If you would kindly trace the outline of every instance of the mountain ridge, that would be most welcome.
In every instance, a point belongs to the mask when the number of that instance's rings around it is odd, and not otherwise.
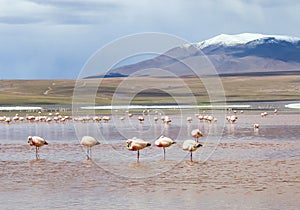
[[[126,77],[142,70],[153,69],[163,69],[171,72],[178,76],[195,76],[195,71],[201,74],[205,71],[206,75],[213,67],[218,74],[253,72],[292,71],[296,71],[300,70],[300,38],[280,35],[268,35],[244,33],[235,35],[225,35],[223,34],[201,42],[174,47],[166,52],[154,58],[142,61],[134,64],[123,66],[110,70],[106,76],[121,75]],[[209,66],[211,64],[214,66]]]
[[[246,44],[253,41],[260,40],[266,38],[272,38],[278,40],[290,42],[296,42],[300,41],[300,38],[296,37],[281,35],[267,35],[255,33],[240,33],[242,34],[231,35],[225,34],[221,34],[212,38],[196,43],[192,44],[197,46],[201,49],[202,49],[210,45],[219,45],[232,46],[240,44]]]

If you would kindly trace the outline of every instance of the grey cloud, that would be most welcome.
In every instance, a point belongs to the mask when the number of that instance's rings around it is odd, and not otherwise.
[[[108,11],[106,10],[116,9],[122,6],[121,5],[120,3],[115,3],[108,1],[104,2],[100,1],[86,1],[82,0],[80,1],[60,0],[50,0],[46,1],[42,0],[27,0],[36,4],[50,6],[56,8],[69,10],[84,11],[97,11],[101,10]]]
[[[18,16],[3,16],[1,17],[0,18],[0,23],[7,24],[29,24],[38,23],[42,21],[41,19],[34,17],[26,17],[22,16],[24,17]]]
[[[119,11],[122,7],[122,3],[115,3],[107,1],[84,1],[52,0],[47,1],[41,0],[27,0],[26,2],[35,4],[37,8],[29,13],[25,11],[27,10],[22,11],[17,14],[11,14],[7,13],[1,16],[0,17],[0,23],[9,24],[32,24],[39,23],[59,25],[67,25],[98,24],[103,22],[103,19],[107,18],[108,15],[113,15],[115,11]]]
[[[289,5],[295,5],[300,3],[298,0],[284,0],[286,1],[278,0],[242,0],[243,3],[247,5],[248,4],[257,5],[266,8],[283,7],[285,7]]]

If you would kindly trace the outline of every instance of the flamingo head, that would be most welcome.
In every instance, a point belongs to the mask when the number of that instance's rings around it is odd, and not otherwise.
[[[131,146],[132,142],[132,140],[127,140],[126,143],[126,147],[129,148]]]
[[[32,136],[28,136],[28,144],[30,144],[31,146],[32,142]]]

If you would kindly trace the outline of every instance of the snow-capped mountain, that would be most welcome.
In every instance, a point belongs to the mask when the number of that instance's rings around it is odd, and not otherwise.
[[[207,66],[207,59],[211,63],[219,74],[234,73],[256,72],[293,71],[300,71],[300,38],[287,36],[275,35],[269,35],[246,33],[231,35],[222,34],[202,42],[175,47],[163,54],[154,58],[133,64],[124,66],[111,70],[108,76],[127,76],[137,71],[152,68],[158,68],[170,71],[179,76],[192,76],[193,72],[187,66],[187,65],[200,72],[204,71]]]
[[[271,38],[278,41],[284,41],[288,42],[293,43],[300,41],[300,38],[287,36],[277,35],[267,35],[252,33],[243,33],[241,34],[233,35],[223,34],[216,36],[212,38],[195,44],[198,48],[203,49],[209,46],[214,45],[221,45],[229,47],[230,46],[234,46],[248,43],[254,41],[258,44],[263,43],[265,39],[267,39]]]

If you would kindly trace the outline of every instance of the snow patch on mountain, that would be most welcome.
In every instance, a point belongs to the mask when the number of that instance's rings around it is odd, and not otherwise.
[[[243,34],[231,35],[225,34],[221,34],[212,38],[195,44],[195,46],[201,49],[203,49],[209,46],[214,45],[230,46],[234,46],[242,44],[246,44],[252,41],[259,40],[261,41],[256,43],[261,43],[262,40],[262,43],[264,39],[269,38],[273,38],[281,41],[285,41],[293,43],[296,42],[300,41],[300,38],[280,35],[268,35],[252,33],[241,33]]]

